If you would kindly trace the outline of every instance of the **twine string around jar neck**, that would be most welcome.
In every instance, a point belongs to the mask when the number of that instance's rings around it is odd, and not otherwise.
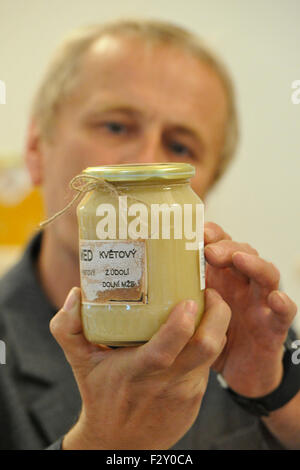
[[[64,208],[57,212],[55,214],[39,224],[39,228],[44,228],[66,212],[76,201],[86,193],[94,190],[95,189],[100,189],[107,192],[114,197],[118,198],[120,196],[124,195],[124,193],[118,189],[112,184],[103,178],[95,176],[84,174],[82,173],[72,178],[69,184],[69,187],[77,192],[73,198]],[[128,195],[129,198],[137,202],[141,202],[148,206],[148,203],[140,200],[130,195]]]

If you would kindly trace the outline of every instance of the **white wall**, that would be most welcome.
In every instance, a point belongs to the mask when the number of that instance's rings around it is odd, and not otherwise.
[[[274,262],[282,272],[282,285],[300,306],[300,223],[298,182],[300,175],[300,106],[291,103],[292,81],[300,78],[300,4],[299,0],[121,0],[100,1],[92,0],[0,0],[0,79],[7,83],[7,104],[0,106],[0,154],[8,150],[21,152],[30,101],[50,54],[65,33],[72,28],[83,24],[100,22],[118,17],[139,16],[165,18],[186,26],[200,34],[225,60],[232,72],[236,84],[242,128],[242,138],[236,162],[208,200],[207,209],[207,218],[223,225],[236,239],[249,242],[258,249],[262,256]]]

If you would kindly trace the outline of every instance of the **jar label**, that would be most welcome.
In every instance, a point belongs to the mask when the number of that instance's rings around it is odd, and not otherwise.
[[[147,280],[146,257],[146,244],[145,240],[80,240],[80,266],[82,297],[82,302],[91,304],[124,303],[130,302],[147,303]]]

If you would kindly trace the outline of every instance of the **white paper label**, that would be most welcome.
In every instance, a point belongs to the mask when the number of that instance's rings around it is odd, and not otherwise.
[[[147,302],[146,249],[146,244],[144,240],[80,240],[80,265],[82,296],[83,303],[101,304],[108,303]]]

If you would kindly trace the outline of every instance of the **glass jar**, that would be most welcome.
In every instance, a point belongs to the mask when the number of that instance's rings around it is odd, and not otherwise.
[[[99,181],[95,189],[85,194],[77,208],[79,228],[79,247],[82,300],[82,318],[85,337],[92,343],[116,346],[131,346],[148,341],[164,322],[175,305],[186,298],[198,302],[197,325],[204,310],[205,267],[203,250],[204,208],[203,203],[190,186],[190,179],[195,173],[194,166],[182,163],[160,164],[140,164],[104,166],[87,168],[83,173],[87,179],[91,177]]]

